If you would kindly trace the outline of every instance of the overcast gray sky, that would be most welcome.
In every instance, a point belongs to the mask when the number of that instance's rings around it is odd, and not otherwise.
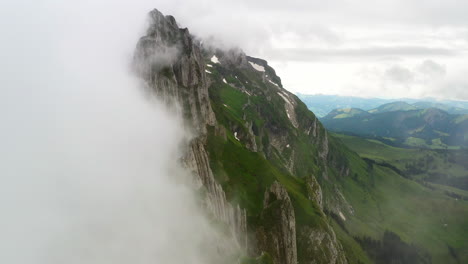
[[[76,11],[82,19],[86,19],[92,6],[92,13],[107,12],[118,13],[122,20],[134,19],[141,13],[142,18],[151,8],[159,8],[163,13],[174,15],[181,26],[190,28],[191,32],[204,38],[209,38],[221,45],[241,47],[248,54],[266,59],[278,72],[286,89],[294,92],[386,97],[423,97],[427,96],[468,100],[468,81],[465,75],[468,71],[467,59],[468,37],[468,1],[460,0],[319,0],[288,0],[181,0],[93,1],[86,0],[79,2],[69,1],[69,5],[76,6]],[[35,23],[28,20],[28,12],[37,12],[35,7],[46,1],[20,0],[1,4],[2,19],[7,21],[8,17],[21,15],[32,27]],[[40,10],[44,17],[59,16],[60,8],[49,8],[49,4]],[[8,43],[8,35],[0,33],[0,42]],[[67,17],[63,16],[63,26],[66,31]],[[123,34],[115,29],[112,34]],[[2,26],[18,27],[7,23]],[[39,33],[47,29],[38,29]],[[44,45],[36,42],[36,46]]]
[[[468,4],[451,1],[341,1],[335,0],[307,1],[187,0],[1,0],[0,5],[0,166],[0,263],[169,263],[206,263],[211,254],[200,254],[201,246],[215,243],[218,235],[199,214],[190,190],[169,180],[183,180],[187,173],[179,168],[180,144],[186,136],[180,128],[180,122],[163,110],[162,106],[145,101],[138,82],[128,71],[136,41],[143,34],[146,15],[155,6],[166,14],[173,14],[182,26],[190,27],[192,33],[227,47],[240,47],[249,54],[267,59],[277,70],[286,88],[294,92],[396,97],[409,96],[432,96],[468,99],[466,77],[467,16]]]
[[[468,17],[465,12],[468,8],[468,1],[444,0],[370,0],[287,1],[271,0],[250,1],[246,0],[232,1],[224,0],[220,1],[202,0],[204,1],[172,1],[160,4],[163,12],[174,14],[183,26],[188,26],[193,33],[206,37],[212,37],[228,45],[239,46],[249,54],[267,59],[276,69],[287,89],[294,92],[386,97],[423,97],[427,96],[468,100],[468,81],[465,75],[468,71],[467,59],[468,37]]]

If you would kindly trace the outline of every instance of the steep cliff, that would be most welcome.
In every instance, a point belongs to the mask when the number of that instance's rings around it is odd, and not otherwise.
[[[173,16],[165,16],[157,10],[152,10],[149,15],[150,19],[150,25],[145,36],[139,40],[134,57],[134,67],[137,73],[146,83],[147,87],[157,94],[159,98],[165,101],[168,106],[181,111],[187,124],[185,129],[192,129],[196,136],[189,142],[183,163],[193,174],[198,188],[204,189],[203,206],[213,218],[226,224],[229,228],[230,236],[236,239],[225,244],[232,246],[233,242],[238,247],[230,249],[223,248],[223,250],[238,251],[246,247],[246,212],[238,206],[232,206],[227,200],[224,190],[215,180],[209,164],[209,160],[205,147],[207,126],[216,126],[216,118],[211,108],[208,92],[209,80],[206,75],[204,59],[199,43],[193,40],[187,29],[179,29]]]
[[[183,163],[192,171],[199,188],[203,190],[203,206],[213,218],[227,225],[230,237],[235,241],[236,250],[242,250],[253,257],[268,254],[275,263],[347,263],[344,253],[323,210],[324,206],[335,208],[334,204],[341,204],[321,193],[320,182],[329,181],[334,172],[329,169],[329,163],[337,162],[334,157],[329,155],[329,141],[326,131],[314,116],[297,97],[283,88],[280,79],[266,61],[246,56],[241,50],[222,51],[203,47],[186,29],[179,28],[174,18],[154,10],[149,14],[150,25],[145,35],[138,42],[134,57],[134,67],[137,73],[145,82],[149,90],[154,92],[171,107],[181,112],[186,120],[186,126],[192,130],[195,136],[188,144]]]
[[[191,130],[194,136],[187,144],[183,164],[193,173],[204,207],[213,220],[223,226],[227,237],[215,247],[229,255],[241,252],[247,257],[241,263],[371,263],[371,259],[363,250],[360,237],[372,235],[374,239],[379,239],[389,227],[395,228],[411,242],[411,230],[400,228],[406,224],[397,219],[385,222],[385,218],[391,218],[400,209],[390,201],[400,199],[381,186],[391,186],[387,181],[420,193],[418,187],[380,166],[366,162],[343,145],[337,138],[330,136],[319,121],[296,96],[285,89],[273,68],[264,60],[247,56],[240,50],[221,50],[204,46],[185,29],[180,29],[174,18],[153,10],[149,15],[150,25],[145,35],[138,42],[134,58],[135,71],[144,81],[149,91],[154,92],[172,108],[181,112],[186,122],[186,128]],[[451,240],[438,241],[436,236],[430,245],[443,245]],[[446,250],[438,255],[443,260],[451,251]],[[408,193],[396,188],[398,194],[402,197]],[[457,244],[453,244],[459,252],[464,249]],[[410,215],[416,207],[404,213]],[[378,187],[376,182],[386,183]]]
[[[286,189],[276,181],[275,181],[270,188],[265,192],[264,203],[264,208],[260,217],[262,225],[258,227],[256,231],[257,245],[259,251],[270,252],[275,263],[293,264],[297,263],[296,229],[296,223],[294,209]]]

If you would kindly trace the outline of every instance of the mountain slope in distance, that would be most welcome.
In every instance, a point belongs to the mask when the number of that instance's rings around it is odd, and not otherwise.
[[[319,94],[315,95],[311,95],[298,93],[298,97],[306,104],[308,108],[316,114],[320,118],[322,118],[335,109],[350,108],[358,108],[367,111],[378,108],[379,106],[396,102],[405,102],[412,105],[417,109],[438,108],[452,114],[468,114],[468,101],[438,100],[430,98],[415,99],[409,98],[393,99],[371,98],[367,98],[351,96],[327,95],[323,95]]]
[[[332,131],[349,133],[362,136],[378,138],[390,144],[402,146],[433,148],[458,148],[468,146],[468,118],[464,115],[452,115],[442,110],[435,108],[431,108],[419,110],[400,110],[390,111],[390,109],[398,109],[397,105],[379,107],[372,115],[356,115],[345,118],[336,118],[336,116],[328,115],[321,120],[326,127]],[[406,109],[408,105],[402,104],[398,104]]]
[[[344,108],[342,109],[336,109],[332,111],[324,117],[322,118],[325,119],[335,119],[348,118],[360,116],[370,116],[370,113],[361,109],[357,108]]]
[[[403,111],[416,110],[419,108],[415,106],[407,103],[403,101],[397,101],[399,102],[394,102],[382,105],[374,109],[369,110],[368,112],[374,114],[388,112],[399,111]]]

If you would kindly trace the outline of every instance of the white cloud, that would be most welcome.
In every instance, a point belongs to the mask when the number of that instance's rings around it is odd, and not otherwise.
[[[130,75],[129,68],[135,46],[144,29],[146,14],[154,3],[110,1],[51,1],[7,2],[8,8],[0,8],[0,37],[3,44],[0,50],[0,146],[0,235],[0,262],[50,264],[58,263],[117,264],[140,263],[221,263],[212,257],[217,255],[218,235],[200,211],[192,190],[181,182],[190,181],[189,174],[180,167],[181,147],[187,136],[177,116],[165,110],[160,103],[151,101],[141,90],[139,81]]]
[[[449,79],[461,72],[467,72],[468,66],[463,62],[468,61],[466,48],[468,41],[468,17],[463,10],[468,10],[468,2],[453,0],[418,0],[414,1],[396,0],[374,1],[370,0],[356,1],[335,0],[325,1],[307,1],[295,0],[286,2],[275,0],[271,1],[191,0],[172,0],[138,1],[133,4],[135,8],[126,8],[127,1],[117,0],[111,6],[97,2],[94,8],[97,12],[112,12],[123,19],[131,14],[133,18],[137,12],[146,13],[150,9],[156,7],[166,14],[174,15],[181,26],[189,28],[192,33],[224,47],[240,47],[250,55],[264,58],[274,65],[290,65],[278,69],[278,73],[281,77],[286,88],[295,92],[312,93],[316,92],[327,93],[331,90],[344,94],[351,94],[358,89],[361,95],[379,94],[380,80],[366,88],[354,74],[364,68],[388,68],[390,64],[414,65],[425,60],[433,60],[446,67],[445,78]],[[14,16],[22,17],[25,24],[34,27],[34,23],[28,19],[29,13],[34,12],[26,3],[34,1],[24,0],[25,8],[15,12]],[[67,25],[70,21],[63,13],[40,9],[45,18],[49,16],[60,18],[62,25],[62,30],[67,31]],[[18,32],[23,28],[10,23],[8,18],[3,27],[16,27]],[[13,15],[7,8],[1,8],[6,18]],[[27,37],[23,33],[24,47],[28,46],[28,40],[35,36]],[[37,35],[48,32],[46,28],[37,28]],[[438,96],[453,96],[450,89]],[[8,35],[2,34],[2,43],[8,43]],[[89,15],[84,11],[80,15],[84,20]],[[340,81],[336,80],[336,75],[340,73]]]
[[[384,75],[386,79],[390,80],[390,81],[402,84],[410,84],[414,79],[414,75],[410,70],[406,68],[401,66],[396,65],[391,67],[386,70]]]
[[[424,74],[430,77],[437,77],[444,76],[446,73],[446,67],[435,62],[431,60],[425,60],[418,68],[419,71]]]

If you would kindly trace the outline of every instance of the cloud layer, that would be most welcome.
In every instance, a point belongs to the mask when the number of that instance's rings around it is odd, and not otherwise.
[[[0,25],[4,44],[0,50],[0,68],[2,72],[0,80],[0,197],[0,262],[49,264],[60,263],[116,264],[141,263],[219,263],[217,247],[219,236],[200,211],[194,193],[184,182],[189,182],[191,176],[179,166],[178,161],[182,154],[181,145],[188,136],[182,128],[180,117],[165,110],[163,106],[140,89],[140,83],[130,73],[130,64],[134,48],[143,30],[147,12],[152,7],[152,3],[108,1],[68,2],[53,0],[7,3],[8,9],[1,8]]]
[[[130,9],[123,0],[117,0],[111,4],[101,1],[93,4],[93,11],[113,14],[124,20],[130,17],[137,17],[136,13],[142,14],[155,7],[164,13],[174,15],[181,26],[190,28],[192,33],[221,47],[240,47],[250,55],[265,58],[276,68],[286,88],[294,92],[390,97],[410,96],[414,97],[429,96],[449,98],[468,99],[468,95],[459,87],[467,87],[467,82],[463,76],[467,70],[468,18],[463,10],[468,10],[468,2],[453,0],[418,0],[414,1],[394,0],[374,1],[370,0],[356,1],[335,0],[327,1],[309,1],[293,0],[286,3],[282,1],[182,0],[136,1]],[[405,68],[415,67],[426,61],[432,61],[445,67],[445,74],[436,84],[424,88],[414,86],[414,82],[407,82],[405,91],[391,87],[390,79],[362,78],[362,72],[371,69],[387,70],[396,65]],[[1,8],[5,22],[0,27],[9,28],[18,28],[18,24],[12,24],[10,17],[22,18],[21,24],[33,27],[35,22],[28,18],[33,9],[29,7],[32,0],[14,2],[24,7],[12,13],[8,8]],[[56,17],[62,24],[62,30],[66,31],[70,18],[43,8],[41,17]],[[80,19],[86,20],[89,10],[78,10]],[[25,48],[34,36],[23,35]],[[37,28],[35,34],[48,33],[47,27]],[[2,43],[8,43],[8,34],[2,34]]]
[[[347,95],[391,97],[411,96],[416,97],[432,96],[443,98],[468,99],[468,95],[456,87],[466,87],[466,81],[460,78],[467,69],[468,23],[468,17],[463,13],[468,7],[468,2],[452,0],[410,1],[396,0],[372,1],[346,1],[342,0],[322,1],[289,1],[285,3],[281,1],[205,1],[177,1],[173,3],[161,2],[161,7],[165,13],[174,14],[183,26],[188,26],[192,32],[206,39],[210,39],[219,45],[240,47],[251,55],[265,58],[275,67],[281,76],[286,88],[294,92],[311,93],[334,93]],[[436,84],[424,87],[415,86],[414,79],[408,78],[405,84],[406,89],[392,88],[391,78],[382,78],[362,79],[362,71],[371,68],[392,72],[392,67],[411,68],[426,62],[431,61],[445,67],[445,73]]]

